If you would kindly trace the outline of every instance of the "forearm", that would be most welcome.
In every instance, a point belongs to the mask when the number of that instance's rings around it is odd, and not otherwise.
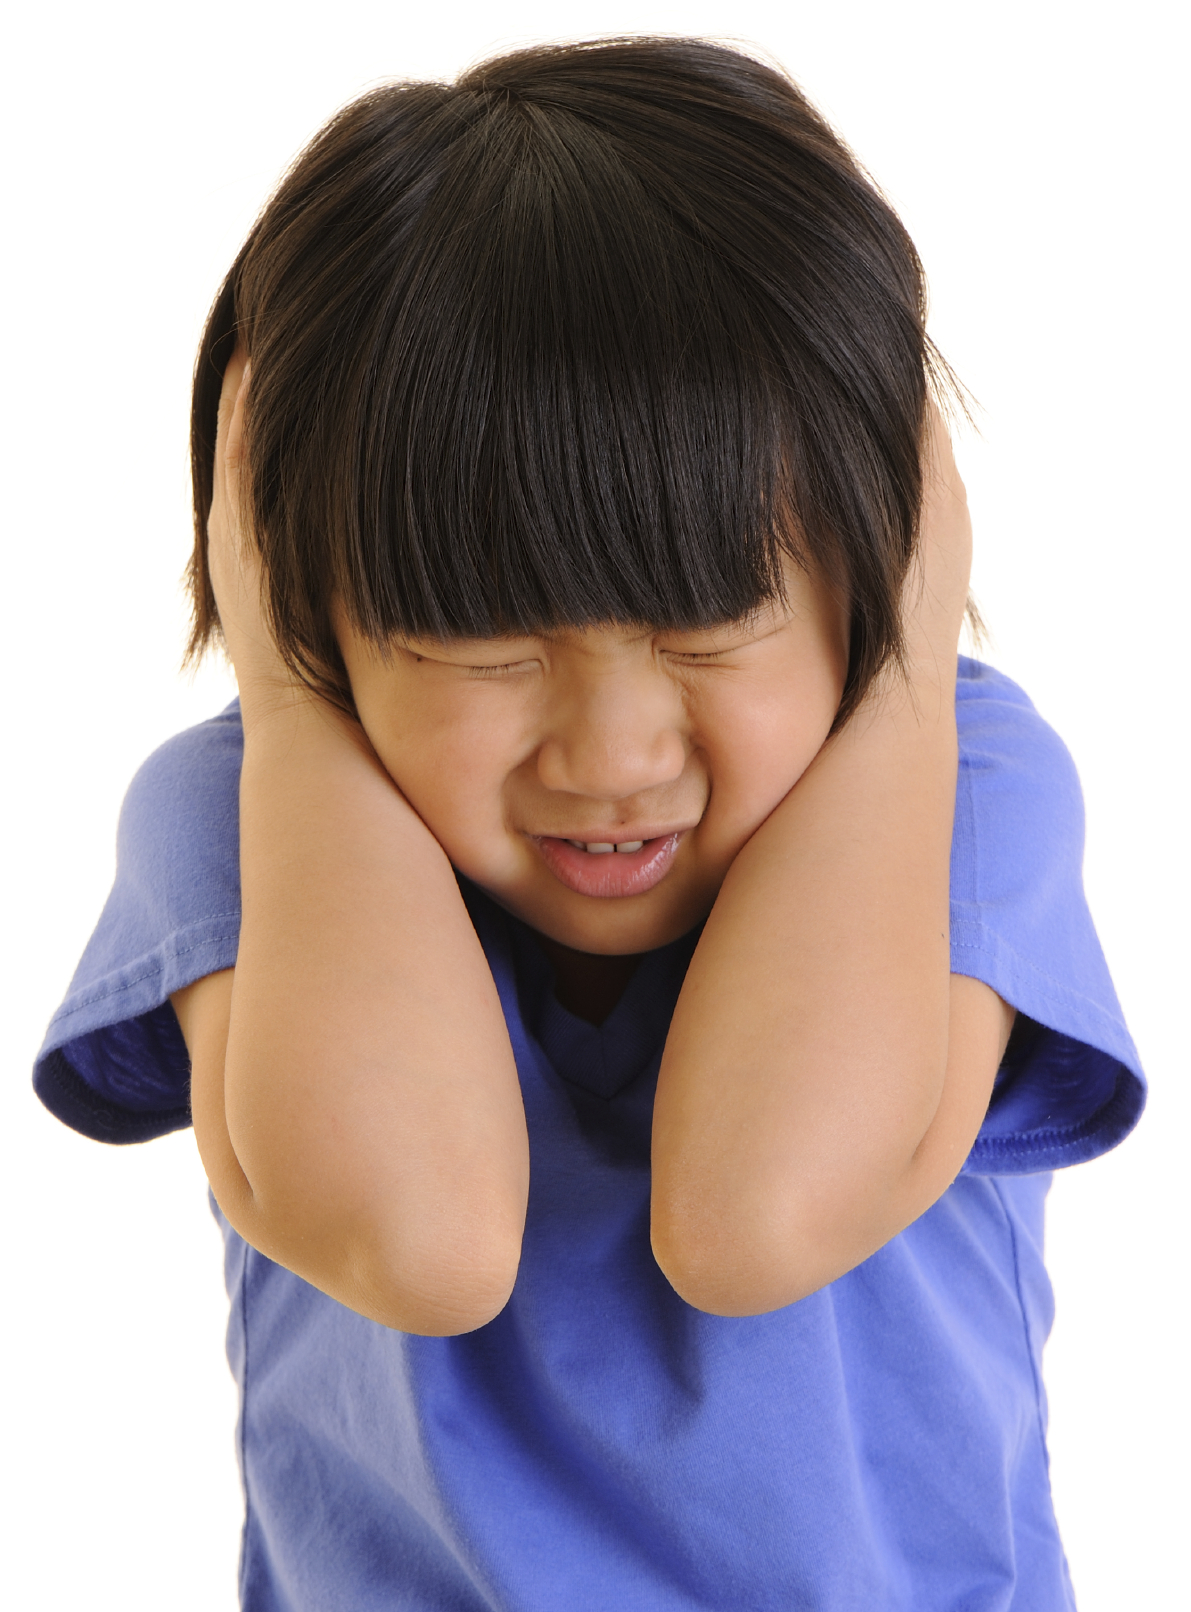
[[[196,1105],[196,1128],[217,1196],[229,1218],[255,1246],[354,1308],[405,1331],[466,1331],[499,1311],[515,1278],[527,1189],[527,1144],[517,1076],[496,989],[446,856],[388,779],[359,728],[315,700],[296,694],[265,714],[247,714],[241,791],[242,926],[223,1060],[218,1045],[204,1049],[206,1101]]]
[[[654,1243],[662,1267],[691,1302],[725,1313],[765,1310],[791,1302],[859,1263],[924,1208],[957,1148],[930,1144],[927,1180],[917,1162],[941,1107],[951,1040],[948,881],[957,756],[953,670],[928,658],[906,686],[891,680],[830,743],[733,864],[696,951],[672,1024],[659,1081],[654,1133]]]

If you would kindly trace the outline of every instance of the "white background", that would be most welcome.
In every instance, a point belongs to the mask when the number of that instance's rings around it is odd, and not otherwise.
[[[179,581],[189,547],[186,430],[191,361],[207,306],[256,211],[287,162],[337,104],[386,76],[445,77],[499,45],[619,31],[700,32],[755,42],[785,64],[846,136],[900,210],[928,266],[935,338],[981,405],[981,434],[959,445],[977,522],[976,590],[995,637],[988,657],[1023,683],[1075,753],[1087,795],[1089,900],[1154,1092],[1143,1127],[1116,1155],[1065,1174],[1054,1190],[1048,1235],[1059,1317],[1047,1356],[1056,1503],[1083,1612],[1174,1606],[1186,1587],[1178,1540],[1186,1526],[1187,1224],[1181,1180],[1187,1127],[1186,726],[1181,648],[1188,605],[1182,447],[1188,423],[1179,51],[1175,5],[872,0],[416,5],[260,0],[182,4],[25,6],[6,32],[5,472],[6,842],[9,847],[2,1083],[5,1215],[6,1520],[15,1534],[0,1560],[0,1591],[14,1608],[224,1611],[233,1607],[240,1504],[233,1457],[233,1392],[223,1359],[219,1250],[190,1133],[120,1151],[78,1138],[42,1112],[28,1091],[28,1066],[108,890],[118,801],[135,766],[164,737],[220,708],[233,691],[221,667],[178,675],[186,616]]]

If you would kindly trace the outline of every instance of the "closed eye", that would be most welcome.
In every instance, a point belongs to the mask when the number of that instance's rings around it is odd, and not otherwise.
[[[438,668],[449,673],[470,679],[489,680],[535,669],[540,663],[536,657],[528,657],[497,663],[469,663],[462,659],[454,659],[445,654],[428,654],[408,644],[404,649],[415,664]]]
[[[498,678],[531,671],[538,666],[537,660],[522,660],[520,661],[490,665],[471,665],[464,668],[469,678],[484,680]]]
[[[672,649],[663,651],[667,658],[679,664],[697,665],[702,664],[715,664],[745,646],[737,644],[713,650],[701,651]]]
[[[785,630],[790,622],[786,615],[774,620],[759,614],[736,626],[728,635],[729,641],[717,647],[705,649],[686,649],[675,646],[661,650],[669,659],[681,665],[715,665],[721,663],[728,657],[745,651]]]

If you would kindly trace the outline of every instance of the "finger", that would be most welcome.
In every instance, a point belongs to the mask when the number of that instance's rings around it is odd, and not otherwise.
[[[237,405],[240,405],[240,427],[236,434],[242,436],[242,401],[245,377],[248,365],[247,356],[242,347],[237,347],[224,372],[217,415],[216,461],[215,468],[217,477],[224,472],[233,425],[236,418]]]
[[[241,466],[244,416],[250,373],[250,362],[237,351],[236,372],[225,378],[229,392],[235,386],[227,427],[225,454],[226,469],[229,477],[238,476]]]
[[[213,471],[213,494],[208,526],[209,541],[216,549],[226,541],[237,556],[240,552],[239,529],[240,472],[242,455],[244,405],[248,372],[247,354],[238,346],[224,372],[217,417],[217,431]]]
[[[933,398],[927,398],[927,441],[926,445],[927,495],[948,493],[962,501],[966,501],[966,489],[956,465],[950,433],[943,413]]]

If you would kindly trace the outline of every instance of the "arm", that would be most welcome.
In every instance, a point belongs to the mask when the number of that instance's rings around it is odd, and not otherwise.
[[[254,1246],[349,1306],[389,1326],[430,1335],[470,1331],[500,1311],[516,1277],[528,1182],[528,1147],[516,1070],[494,983],[443,851],[388,778],[360,727],[296,685],[287,675],[261,621],[258,582],[247,558],[237,560],[231,513],[237,506],[240,364],[234,361],[225,384],[211,531],[212,561],[221,620],[240,686],[245,742],[240,804],[242,928],[236,969],[199,982],[173,998],[192,1059],[192,1101],[196,1138],[215,1196],[232,1225]]]
[[[934,468],[923,521],[921,577],[907,614],[908,678],[886,677],[737,857],[715,904],[684,984],[663,1059],[654,1118],[653,1242],[658,1262],[680,1294],[698,1308],[721,1314],[756,1314],[794,1302],[857,1265],[928,1208],[953,1181],[980,1127],[1013,1015],[987,986],[949,974],[949,865],[957,760],[954,696],[956,649],[967,584],[971,532],[958,478],[941,424],[934,434]]]

